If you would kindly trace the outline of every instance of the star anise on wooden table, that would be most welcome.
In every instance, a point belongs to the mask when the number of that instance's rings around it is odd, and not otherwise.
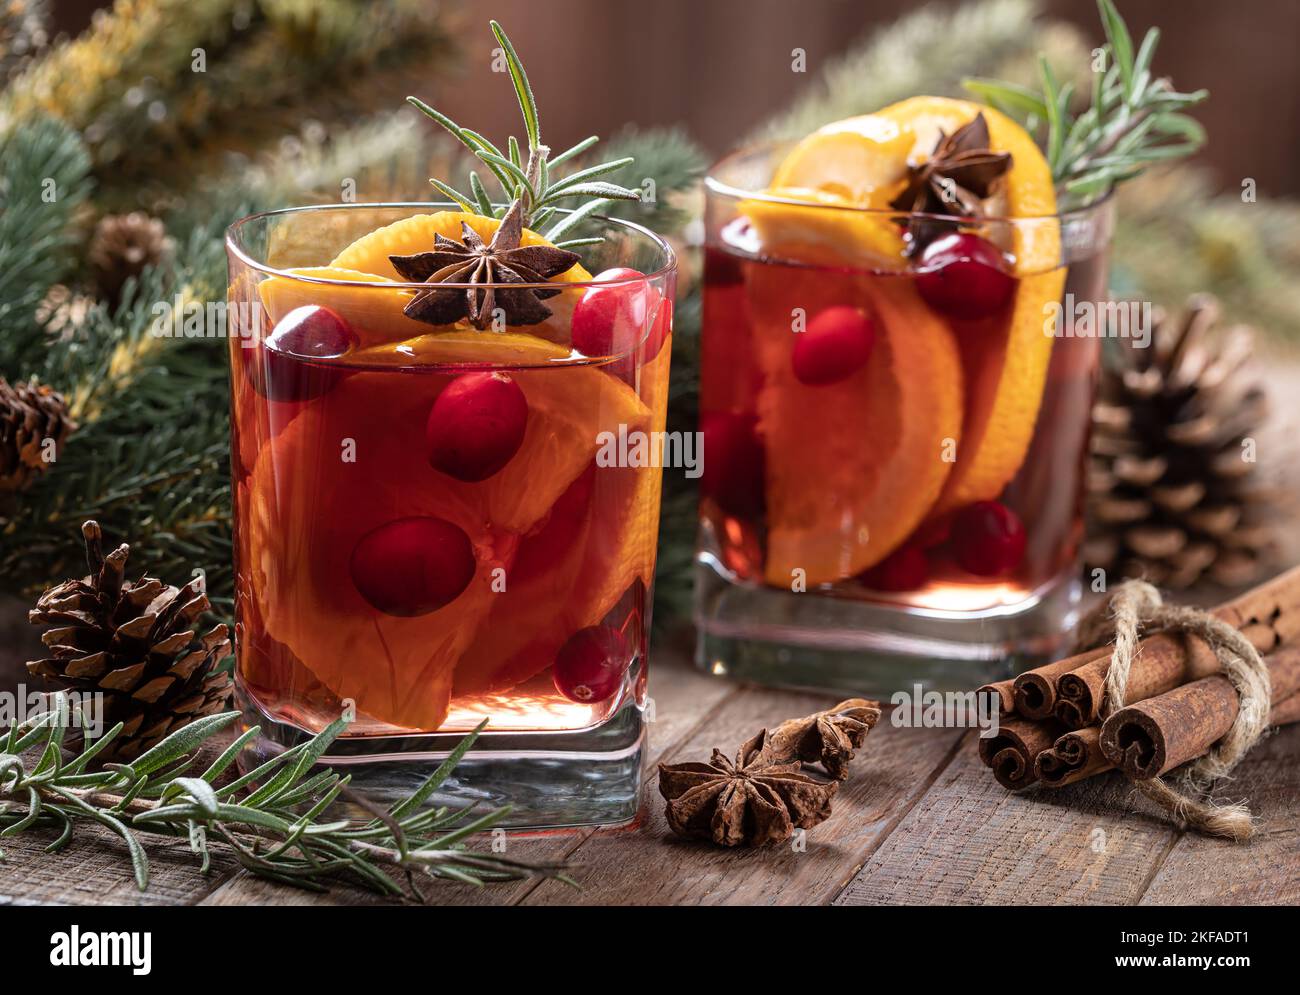
[[[832,778],[842,780],[848,775],[848,764],[882,714],[878,702],[857,698],[843,701],[831,708],[805,717],[786,721],[769,734],[766,746],[767,753],[774,762],[797,760],[806,763],[821,763]]]
[[[984,115],[980,113],[949,136],[942,133],[931,156],[923,162],[909,165],[908,184],[890,204],[894,209],[906,212],[965,217],[979,217],[985,213],[984,202],[994,194],[996,183],[1013,165],[1010,153],[991,151],[989,130]],[[954,227],[932,219],[914,218],[907,223],[912,236],[908,252],[914,254],[941,232]]]
[[[768,734],[764,730],[742,745],[734,761],[715,748],[709,763],[691,762],[673,765],[659,764],[659,790],[668,802],[666,812],[670,828],[681,837],[709,839],[721,846],[755,845],[788,840],[796,828],[812,828],[831,815],[831,800],[838,788],[838,782],[820,780],[804,773],[798,760],[775,764],[765,749]]]
[[[508,284],[540,284],[572,267],[581,258],[574,252],[548,245],[522,246],[522,201],[515,200],[488,244],[469,224],[462,222],[462,242],[457,242],[437,233],[434,250],[405,256],[393,255],[388,258],[405,281],[432,284],[468,284],[472,285],[438,287],[418,293],[402,310],[408,317],[434,325],[447,325],[465,317],[477,328],[484,331],[494,319],[496,309],[500,307],[507,325],[535,325],[553,313],[542,301],[559,293],[560,289],[512,287]]]

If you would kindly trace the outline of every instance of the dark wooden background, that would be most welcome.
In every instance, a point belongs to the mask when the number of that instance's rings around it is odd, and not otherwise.
[[[875,27],[919,6],[914,0],[655,0],[650,4],[619,0],[462,0],[448,4],[462,12],[467,41],[457,79],[447,84],[446,66],[431,64],[428,94],[442,109],[494,137],[519,126],[511,89],[484,73],[493,44],[485,22],[494,17],[506,26],[525,60],[545,115],[546,136],[552,145],[567,144],[593,133],[608,135],[629,122],[640,125],[682,124],[714,154],[723,152],[814,80],[819,66]],[[1214,96],[1198,113],[1213,138],[1204,158],[1224,187],[1237,187],[1243,177],[1254,177],[1261,194],[1300,194],[1300,172],[1291,165],[1300,155],[1300,61],[1295,56],[1300,33],[1300,1],[1281,0],[1120,0],[1119,6],[1137,38],[1154,22],[1163,30],[1158,69],[1187,88],[1206,86]],[[1074,23],[1099,42],[1101,35],[1095,0],[1045,0],[1046,12]],[[72,33],[83,27],[98,4],[92,0],[54,0],[57,26]],[[806,49],[808,73],[790,72],[790,51],[795,47]]]

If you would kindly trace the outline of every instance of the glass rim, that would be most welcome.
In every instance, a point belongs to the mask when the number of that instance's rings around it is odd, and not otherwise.
[[[761,154],[770,154],[783,145],[794,144],[794,140],[784,142],[776,141],[747,146],[731,151],[710,165],[704,177],[706,193],[724,196],[734,200],[753,200],[767,203],[833,212],[844,212],[862,216],[912,218],[950,222],[954,221],[1021,226],[1054,222],[1065,224],[1096,212],[1112,204],[1115,197],[1114,186],[1099,198],[1089,203],[1051,214],[1011,216],[995,215],[957,215],[833,204],[776,195],[766,191],[751,191],[735,186],[720,179],[716,173],[728,164],[740,159]]]
[[[252,257],[239,242],[239,235],[244,228],[256,222],[279,216],[365,209],[423,209],[429,213],[446,210],[464,213],[458,204],[450,201],[399,201],[308,205],[262,211],[239,218],[225,230],[224,241],[226,250],[246,266],[267,276],[317,285],[360,288],[428,290],[429,283],[389,281],[379,282],[338,279],[308,275],[274,267]],[[664,264],[652,272],[615,280],[589,280],[565,282],[545,281],[538,283],[439,283],[440,287],[469,290],[491,288],[585,290],[592,287],[625,287],[644,282],[662,282],[678,270],[678,258],[670,243],[662,236],[639,223],[592,213],[591,218],[647,238],[664,256]],[[572,214],[574,209],[556,208],[557,212]]]

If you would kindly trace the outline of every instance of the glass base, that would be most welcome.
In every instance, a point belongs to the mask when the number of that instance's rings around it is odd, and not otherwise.
[[[1076,618],[1081,589],[1077,571],[1066,571],[1019,603],[982,612],[925,611],[815,593],[795,593],[736,581],[712,553],[705,549],[696,554],[696,664],[706,672],[743,681],[806,690],[826,690],[886,699],[898,690],[967,691],[1058,658]]]
[[[638,817],[645,734],[645,711],[630,699],[601,725],[581,730],[558,732],[483,732],[452,774],[430,800],[430,804],[458,807],[475,806],[480,813],[509,805],[510,812],[498,825],[503,828],[532,830],[626,825]],[[351,787],[365,794],[368,800],[387,806],[417,790],[463,738],[462,733],[340,738],[323,757],[322,764],[352,776]],[[242,683],[236,680],[237,698],[247,728],[258,724],[262,731],[240,755],[239,768],[246,773],[282,750],[310,738],[310,734],[296,726],[268,717]],[[343,814],[369,819],[371,814],[359,810]]]

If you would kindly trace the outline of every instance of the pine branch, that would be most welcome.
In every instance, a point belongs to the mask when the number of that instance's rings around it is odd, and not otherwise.
[[[307,137],[330,124],[355,121],[416,78],[427,79],[429,60],[450,59],[442,8],[420,0],[371,4],[334,0],[311,4],[247,4],[239,0],[118,0],[111,13],[100,14],[86,35],[56,50],[16,79],[0,103],[0,121],[21,121],[41,112],[57,116],[84,133],[93,150],[96,172],[104,189],[102,203],[118,211],[140,206],[154,211],[169,192],[189,185],[195,177],[222,172],[299,131]]]
[[[286,750],[254,770],[233,779],[227,776],[240,752],[260,731],[256,726],[240,735],[212,762],[200,768],[197,752],[238,718],[238,711],[201,718],[174,732],[129,764],[111,764],[91,772],[91,761],[122,731],[120,723],[75,756],[66,756],[62,741],[75,716],[66,693],[53,694],[50,707],[21,725],[9,724],[0,751],[0,838],[47,826],[60,832],[46,852],[61,850],[72,840],[78,826],[92,821],[111,830],[125,841],[137,885],[143,892],[149,884],[149,856],[145,843],[150,835],[188,839],[206,872],[216,843],[253,874],[316,891],[343,877],[380,894],[422,900],[417,888],[408,893],[391,875],[396,870],[475,886],[538,875],[564,879],[564,864],[531,865],[496,853],[465,850],[462,841],[499,823],[510,810],[498,809],[476,815],[472,808],[424,807],[471,747],[486,723],[464,738],[437,770],[407,797],[383,811],[348,787],[350,778],[316,766],[328,747],[347,726],[342,718],[306,742]],[[375,814],[371,820],[326,819],[341,798]]]
[[[89,157],[77,134],[58,122],[41,117],[0,138],[0,328],[0,374],[15,380],[25,378],[47,343],[36,318],[36,308],[51,286],[65,278],[75,264],[73,248],[79,240],[73,222],[89,191]]]

